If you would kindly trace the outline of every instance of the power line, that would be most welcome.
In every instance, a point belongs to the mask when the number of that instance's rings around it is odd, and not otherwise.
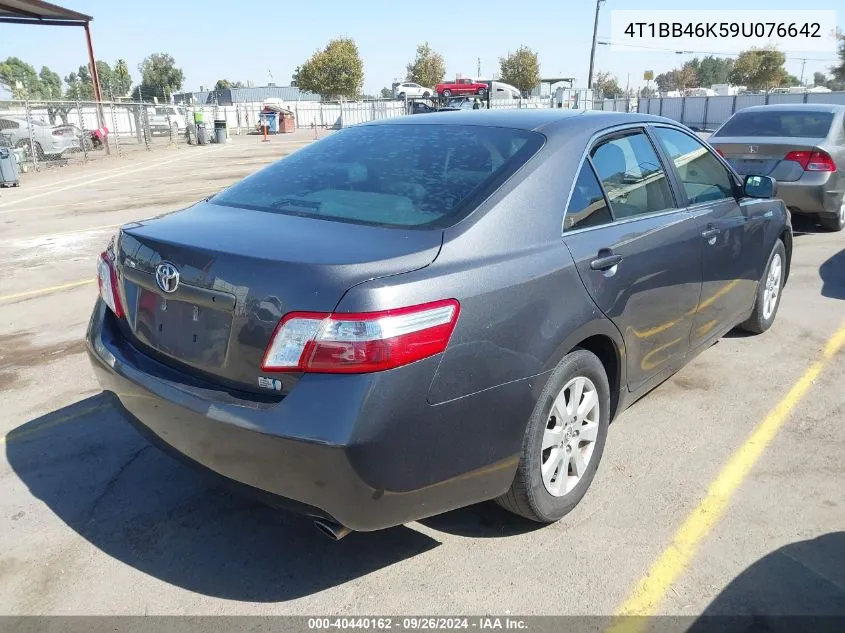
[[[709,55],[725,57],[738,57],[740,53],[730,53],[711,51],[699,51],[677,50],[672,48],[660,47],[655,47],[614,42],[605,39],[603,40],[598,40],[597,44],[652,50],[665,52],[669,51],[681,54]],[[793,61],[833,62],[838,61],[838,58],[815,58],[795,57],[786,55],[785,59]],[[773,51],[776,52],[785,52],[783,51]]]

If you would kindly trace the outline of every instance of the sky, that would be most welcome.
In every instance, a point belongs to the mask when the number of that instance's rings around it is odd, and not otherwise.
[[[446,59],[447,76],[475,76],[480,58],[481,76],[490,77],[497,71],[499,58],[525,44],[539,53],[542,77],[576,77],[576,87],[586,87],[595,5],[594,0],[422,0],[324,0],[270,3],[209,1],[196,3],[179,0],[147,0],[130,3],[108,0],[52,0],[56,3],[94,17],[91,27],[96,57],[112,64],[119,58],[126,59],[135,82],[139,81],[138,64],[151,52],[168,52],[185,72],[185,89],[196,90],[222,79],[289,85],[294,68],[334,37],[347,36],[356,39],[364,64],[364,91],[373,95],[396,80],[404,79],[405,65],[413,58],[417,44],[425,40]],[[0,60],[15,55],[37,68],[47,65],[63,77],[88,61],[82,28],[29,26],[0,24]],[[643,71],[652,69],[657,75],[695,56],[661,50],[597,46],[596,70],[613,72],[622,87],[644,85]],[[679,7],[678,0],[607,0],[601,6],[598,39],[610,37],[610,10],[670,10]],[[827,72],[837,59],[834,53],[790,51],[785,49],[789,73],[801,76],[802,58],[809,58],[804,67],[804,77],[810,79],[815,71]],[[840,9],[836,16],[838,26],[845,31],[845,7],[840,0],[805,0],[802,9]],[[759,10],[796,9],[795,0],[745,0],[741,8]],[[706,9],[737,9],[736,0],[708,0]],[[648,44],[662,49],[660,41]],[[739,40],[736,51],[743,49]]]

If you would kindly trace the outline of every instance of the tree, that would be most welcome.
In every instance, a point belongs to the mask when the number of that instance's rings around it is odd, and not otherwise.
[[[597,72],[593,82],[593,88],[601,98],[612,98],[623,93],[623,91],[619,85],[617,78],[608,72]]]
[[[231,89],[232,85],[230,81],[226,79],[218,79],[214,87],[215,91]]]
[[[8,57],[4,62],[0,63],[0,84],[10,91],[14,99],[24,99],[39,98],[41,94],[41,85],[40,80],[33,66],[16,57]]]
[[[352,38],[339,38],[330,41],[324,49],[316,52],[295,71],[292,84],[304,91],[316,93],[325,98],[357,98],[360,93],[363,82],[363,63],[360,57],[357,45]]]
[[[657,92],[654,88],[647,86],[640,89],[638,96],[641,98],[650,98],[656,96]]]
[[[380,93],[380,97],[383,99],[389,99],[393,97],[393,91],[389,88],[385,87],[381,89]]]
[[[673,69],[672,71],[670,71],[658,74],[655,78],[655,82],[657,85],[660,92],[665,93],[679,89],[678,88],[676,73]]]
[[[783,80],[780,85],[783,86],[797,86],[801,85],[800,79],[794,75],[788,74]]]
[[[830,68],[833,78],[832,83],[837,87],[832,89],[841,89],[845,88],[845,34],[841,31],[837,30],[837,35],[839,39],[839,49],[838,53],[840,58],[840,63],[836,66]],[[828,87],[832,87],[829,84]]]
[[[675,81],[679,89],[683,90],[687,88],[699,86],[699,79],[697,70],[698,64],[687,62],[679,69],[674,70],[675,77]]]
[[[145,99],[150,99],[154,96],[161,100],[168,101],[171,94],[181,88],[184,82],[184,72],[176,66],[176,62],[171,55],[164,53],[154,53],[145,58],[138,67],[141,77],[141,85],[135,89]]]
[[[39,74],[39,78],[41,86],[41,96],[46,100],[57,101],[63,99],[62,88],[62,80],[59,75],[44,65]],[[69,105],[48,104],[47,108],[48,116],[51,125],[55,125],[57,115],[61,116],[63,125],[68,123],[68,115],[71,108]]]
[[[729,82],[729,76],[734,64],[734,60],[729,58],[720,58],[709,55],[700,60],[696,67],[699,85],[705,88],[709,88],[716,84],[724,84]],[[697,57],[694,61],[698,62]]]
[[[537,53],[526,46],[520,46],[515,53],[500,58],[500,72],[501,80],[517,88],[523,93],[528,93],[539,85],[540,79],[540,68]]]
[[[821,72],[815,72],[813,75],[813,86],[825,86],[828,80],[827,76]]]
[[[128,69],[128,65],[126,61],[122,59],[118,59],[115,64],[112,74],[112,90],[115,97],[124,97],[128,95],[132,86],[132,79]]]
[[[730,81],[735,85],[744,85],[752,89],[767,89],[781,85],[787,79],[787,73],[784,67],[785,59],[784,53],[771,48],[761,49],[754,48],[740,53],[734,64],[730,74]]]
[[[426,87],[434,88],[437,84],[442,82],[446,72],[445,63],[443,56],[435,51],[429,46],[428,41],[417,46],[415,61],[406,65],[406,81],[414,82]]]

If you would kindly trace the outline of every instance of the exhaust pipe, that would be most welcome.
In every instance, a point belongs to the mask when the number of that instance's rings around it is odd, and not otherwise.
[[[323,534],[334,541],[338,541],[348,535],[351,531],[350,529],[333,521],[322,519],[314,519],[314,526]]]

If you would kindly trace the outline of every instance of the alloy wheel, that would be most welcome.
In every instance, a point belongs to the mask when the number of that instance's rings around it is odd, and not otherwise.
[[[781,287],[782,263],[781,257],[779,253],[775,253],[770,264],[768,274],[766,278],[764,291],[763,318],[766,320],[770,319],[776,307]]]
[[[555,497],[565,496],[576,486],[586,472],[593,455],[598,435],[600,417],[599,394],[593,382],[584,376],[576,376],[565,385],[554,401],[544,432],[541,450],[541,475],[546,490]]]

